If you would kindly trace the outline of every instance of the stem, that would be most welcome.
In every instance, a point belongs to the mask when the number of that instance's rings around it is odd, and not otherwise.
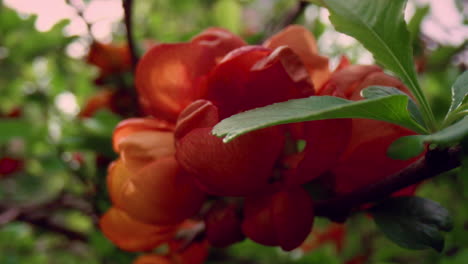
[[[411,91],[412,91],[418,102],[421,107],[422,115],[425,123],[427,127],[430,132],[435,132],[439,130],[439,128],[431,108],[417,80],[412,80],[414,79],[410,78],[406,81],[408,81],[409,87]]]
[[[124,17],[126,32],[127,40],[129,47],[132,59],[132,65],[134,71],[135,69],[139,59],[134,40],[133,35],[132,11],[133,7],[133,0],[123,0]]]
[[[374,184],[363,187],[347,194],[330,199],[316,202],[314,207],[316,216],[322,216],[338,222],[344,222],[350,214],[358,209],[363,205],[381,200],[389,196],[393,193],[404,188],[418,183],[424,180],[431,178],[455,168],[461,165],[461,147],[453,147],[444,150],[436,149],[428,151],[425,156],[420,159],[416,162],[401,171]]]
[[[464,117],[464,116],[468,114],[468,103],[460,105],[457,109],[456,109],[452,112],[447,113],[447,115],[442,125],[442,128],[444,128],[450,125],[459,119]]]

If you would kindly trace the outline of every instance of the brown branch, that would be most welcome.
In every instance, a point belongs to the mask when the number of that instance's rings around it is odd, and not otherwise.
[[[73,230],[57,222],[56,222],[49,218],[42,217],[36,218],[27,214],[28,213],[23,213],[18,216],[15,220],[25,222],[35,226],[41,229],[60,234],[66,237],[71,240],[75,240],[85,242],[87,241],[87,236],[79,232]]]
[[[129,47],[131,55],[132,60],[132,64],[133,70],[135,70],[138,60],[139,60],[137,51],[135,43],[133,36],[133,23],[132,18],[133,0],[123,0],[124,18],[127,40]]]
[[[18,221],[27,223],[44,230],[60,234],[71,240],[76,240],[86,242],[87,240],[86,235],[71,229],[53,219],[53,213],[58,210],[69,209],[77,210],[87,215],[90,215],[94,219],[96,218],[89,204],[82,200],[69,194],[62,193],[53,199],[45,203],[29,205],[21,205],[0,204],[0,226],[13,221]]]
[[[436,149],[428,151],[424,157],[403,170],[374,184],[356,190],[350,193],[330,199],[316,202],[314,207],[316,216],[322,216],[338,222],[344,222],[349,215],[363,205],[381,200],[389,196],[396,191],[401,189],[418,183],[424,180],[431,178],[455,168],[461,166],[461,148],[457,147],[453,147],[445,150]]]

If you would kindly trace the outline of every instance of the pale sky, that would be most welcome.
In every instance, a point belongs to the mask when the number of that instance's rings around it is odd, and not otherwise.
[[[422,25],[423,32],[435,40],[441,43],[446,44],[458,45],[468,38],[468,26],[462,24],[463,19],[462,15],[457,10],[453,0],[414,0],[409,3],[407,13],[411,14],[414,9],[413,2],[424,3],[430,3],[432,7],[429,15]],[[66,4],[66,0],[4,0],[5,4],[25,14],[37,14],[38,18],[36,22],[37,29],[41,31],[47,31],[56,23],[62,19],[70,19],[71,23],[65,28],[65,34],[70,35],[87,35],[86,23],[77,14],[76,9]],[[84,17],[89,23],[93,24],[92,29],[92,33],[95,39],[105,42],[111,41],[113,25],[123,18],[122,0],[92,0],[83,11]],[[353,40],[346,36],[335,36],[328,41],[336,41],[340,42],[344,45],[350,44]],[[85,51],[76,44],[70,46],[71,55],[79,57]],[[83,0],[69,0],[76,6],[82,9],[85,5]],[[325,19],[327,16],[327,10],[323,10],[320,15]],[[364,56],[364,63],[371,59]],[[327,42],[327,36],[323,36],[325,39],[321,42]]]
[[[66,28],[66,34],[71,35],[87,35],[87,27],[83,20],[78,15],[76,9],[66,4],[66,0],[4,0],[4,4],[11,7],[24,14],[37,14],[38,18],[36,22],[36,28],[40,31],[48,31],[54,24],[63,19],[70,19],[70,23]],[[123,10],[121,0],[93,0],[83,11],[84,17],[88,22],[93,24],[92,31],[94,37],[99,40],[107,42],[111,40],[112,27],[113,23],[120,21],[123,17]],[[81,9],[85,6],[82,0],[69,0],[76,6]]]

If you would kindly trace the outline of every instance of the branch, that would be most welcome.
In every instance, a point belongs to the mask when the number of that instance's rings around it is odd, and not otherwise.
[[[75,11],[77,14],[83,21],[86,25],[87,30],[90,37],[93,42],[95,40],[94,36],[92,32],[92,24],[84,18],[84,11],[85,7],[81,7],[76,4],[75,1],[70,0],[66,0],[66,4],[67,4],[75,9]]]
[[[271,22],[270,24],[266,26],[265,30],[265,34],[266,38],[267,38],[277,32],[289,25],[294,23],[303,12],[309,3],[306,1],[301,0],[297,2],[297,5],[287,12],[285,14],[279,21],[278,23]]]
[[[340,222],[344,222],[350,214],[364,204],[378,201],[387,197],[396,191],[401,189],[418,183],[424,180],[431,178],[460,166],[461,164],[461,147],[453,147],[444,150],[436,149],[428,151],[424,157],[403,170],[374,184],[366,186],[344,195],[327,200],[319,201],[315,203],[315,215],[326,217],[334,221]]]
[[[127,40],[129,47],[132,59],[132,62],[133,70],[135,70],[138,60],[139,60],[135,43],[133,36],[132,10],[133,4],[133,0],[123,0],[124,17],[126,32]]]
[[[78,198],[65,193],[61,193],[55,198],[45,203],[32,205],[14,206],[4,204],[0,204],[0,211],[4,213],[0,213],[0,226],[13,221],[19,221],[28,223],[41,229],[60,234],[71,240],[76,240],[84,242],[88,241],[86,235],[71,229],[53,219],[53,212],[64,209],[72,209],[77,210],[91,216],[94,220],[95,216],[91,209],[90,205],[84,201]]]

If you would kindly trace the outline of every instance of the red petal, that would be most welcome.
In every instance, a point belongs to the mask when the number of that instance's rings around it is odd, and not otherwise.
[[[344,98],[348,99],[352,98],[354,94],[359,93],[356,89],[360,82],[361,82],[370,74],[374,72],[381,72],[382,70],[380,67],[372,65],[353,65],[337,71],[332,74],[329,81],[317,92],[321,95],[330,95]]]
[[[248,46],[234,51],[226,56],[226,57],[210,74],[207,81],[207,94],[205,98],[213,102],[220,109],[220,118],[222,119],[238,112],[267,105],[274,103],[308,95],[313,94],[313,89],[309,81],[309,77],[304,73],[302,64],[297,56],[288,49],[283,47],[272,52],[270,50],[255,46]]]
[[[296,169],[287,172],[287,176],[286,179],[288,184],[303,184],[318,177],[323,173],[333,167],[339,159],[341,155],[346,148],[351,138],[351,134],[352,124],[351,119],[333,119],[329,120],[324,120],[307,122],[303,123],[304,127],[304,139],[306,142],[306,146],[303,154],[303,158]]]
[[[120,154],[122,161],[129,170],[133,171],[137,171],[156,159],[168,156],[174,155],[175,151],[174,142],[174,135],[168,124],[149,118],[141,119],[130,119],[120,123],[114,133],[113,138],[114,147]]]
[[[212,127],[217,124],[219,120],[217,108],[210,101],[202,100],[197,100],[190,105],[181,113],[177,122],[176,130],[175,135],[176,140],[180,139],[192,130],[196,128],[205,128]]]
[[[328,67],[328,59],[319,55],[315,39],[309,30],[302,26],[298,25],[291,25],[281,31],[273,36],[264,43],[264,46],[273,49],[283,46],[288,46],[295,53],[299,56],[307,68],[313,80],[314,85],[316,89],[322,86],[329,77],[330,73]]]
[[[359,119],[353,119],[353,131],[350,145],[340,160],[332,170],[335,180],[336,193],[346,193],[369,184],[376,182],[395,173],[413,163],[417,158],[404,161],[390,159],[386,154],[388,148],[393,141],[400,137],[416,134],[413,132],[398,126],[380,121]]]
[[[241,216],[239,211],[238,213],[238,207],[234,204],[228,204],[224,202],[220,201],[215,203],[206,214],[204,219],[205,221],[206,238],[210,243],[212,245],[216,247],[225,247],[237,242],[242,241],[245,237],[242,232],[241,227]]]
[[[164,119],[171,122],[175,122],[179,113],[189,104],[202,96],[204,92],[200,84],[203,80],[204,76],[210,71],[223,56],[233,49],[241,46],[245,44],[242,40],[226,31],[214,28],[206,31],[197,36],[189,43],[165,44],[156,45],[148,52],[143,56],[138,65],[136,73],[136,85],[140,95],[140,99],[147,112],[158,118]]]
[[[101,78],[113,73],[118,73],[131,69],[131,58],[130,51],[128,45],[124,45],[104,44],[95,42],[91,45],[87,59],[87,62],[96,66],[100,69],[101,73]]]
[[[246,198],[244,208],[244,221],[242,227],[244,234],[251,239],[259,243],[272,246],[279,245],[285,250],[291,250],[301,245],[311,231],[314,217],[312,200],[305,190],[298,186],[291,189],[270,194],[254,196]]]
[[[200,104],[202,111],[189,107],[191,113],[182,113],[183,121],[179,122],[175,133],[186,135],[177,141],[177,149],[176,156],[181,165],[194,176],[202,189],[211,194],[227,196],[236,196],[254,192],[266,186],[272,174],[273,168],[284,144],[284,138],[281,127],[274,127],[256,131],[240,137],[229,143],[223,143],[221,138],[213,136],[211,132],[212,127],[204,127],[215,120],[207,121],[199,121],[208,116],[216,116],[216,108],[212,106],[207,108],[205,104]],[[179,133],[179,128],[184,130]]]
[[[106,237],[108,238],[121,249],[129,251],[145,251],[153,249],[158,246],[169,241],[173,236],[177,229],[177,225],[165,226],[160,226],[144,224],[130,217],[123,211],[113,207],[108,210],[101,218],[99,224],[101,229]]]
[[[118,163],[110,170],[109,177],[111,178],[110,189],[111,196],[115,206],[124,210],[131,216],[139,221],[152,224],[164,225],[177,223],[195,214],[204,202],[205,196],[195,185],[185,171],[183,171],[173,157],[169,156],[157,160],[151,163],[147,166],[137,171],[129,171],[122,163]],[[115,189],[119,191],[113,191]]]

